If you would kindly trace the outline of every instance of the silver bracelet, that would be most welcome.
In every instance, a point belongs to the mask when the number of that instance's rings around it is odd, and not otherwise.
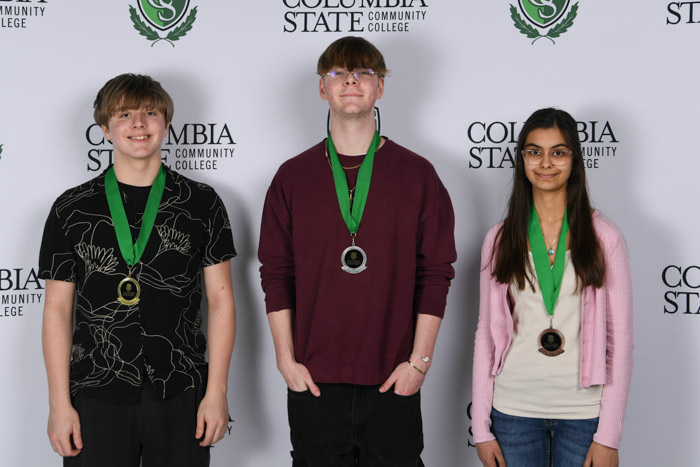
[[[411,353],[410,356],[419,358],[420,359],[425,363],[429,363],[432,361],[430,357],[426,356],[416,355],[418,354]]]

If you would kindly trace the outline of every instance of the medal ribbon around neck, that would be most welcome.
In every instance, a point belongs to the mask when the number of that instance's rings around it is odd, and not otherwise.
[[[359,169],[352,207],[351,209],[348,193],[349,192],[346,175],[343,169],[337,154],[329,131],[327,142],[334,182],[341,213],[347,227],[351,235],[355,235],[359,228],[370,186],[375,152],[381,140],[379,133],[375,131],[373,138],[367,153]]]
[[[162,164],[150,190],[143,216],[138,237],[135,243],[132,243],[132,236],[119,190],[117,181],[113,166],[108,169],[105,175],[105,191],[117,239],[123,259],[130,266],[134,266],[140,259],[145,249],[148,240],[152,231],[162,196],[164,191],[166,175]]]
[[[533,203],[530,215],[528,231],[529,240],[535,266],[538,281],[547,312],[551,320],[554,314],[554,308],[560,291],[564,268],[566,249],[566,237],[569,230],[568,219],[568,212],[566,211],[563,219],[558,246],[553,267],[550,264],[539,219]]]

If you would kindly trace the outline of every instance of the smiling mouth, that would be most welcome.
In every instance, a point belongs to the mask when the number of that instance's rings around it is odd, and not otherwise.
[[[143,141],[148,139],[151,137],[148,135],[144,136],[135,136],[129,137],[129,139],[139,141]]]

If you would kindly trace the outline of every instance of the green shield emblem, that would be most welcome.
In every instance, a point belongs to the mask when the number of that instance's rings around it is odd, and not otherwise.
[[[187,11],[189,6],[189,0],[139,0],[138,5],[142,15],[151,25],[160,30],[164,31],[176,25],[183,17]]]
[[[519,0],[519,5],[522,12],[529,21],[536,26],[542,28],[547,28],[558,21],[569,7],[570,0]]]

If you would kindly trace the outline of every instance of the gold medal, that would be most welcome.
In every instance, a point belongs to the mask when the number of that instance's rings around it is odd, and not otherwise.
[[[141,227],[136,242],[132,242],[132,235],[118,186],[118,182],[112,165],[105,173],[105,192],[120,251],[129,269],[128,275],[120,281],[117,289],[118,301],[123,304],[129,306],[139,303],[141,290],[138,281],[132,277],[132,270],[142,256],[153,228],[164,189],[166,178],[165,170],[161,165],[149,193],[141,223]]]
[[[121,280],[118,286],[118,301],[123,304],[129,306],[139,303],[140,299],[140,286],[137,280],[130,276],[128,276]]]

